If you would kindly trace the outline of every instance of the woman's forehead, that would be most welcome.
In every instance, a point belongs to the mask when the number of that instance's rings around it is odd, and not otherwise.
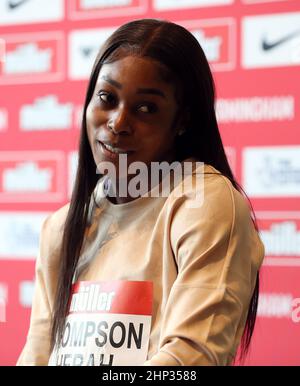
[[[103,64],[99,72],[97,83],[107,82],[116,87],[121,89],[125,85],[132,84],[135,86],[147,87],[168,88],[173,91],[175,86],[170,82],[166,82],[163,75],[164,70],[162,64],[150,58],[131,56],[126,56],[126,57],[110,63]]]
[[[109,62],[103,64],[100,70],[101,72],[106,71],[117,68],[129,69],[143,71],[153,74],[157,75],[161,81],[164,76],[162,75],[170,74],[171,72],[165,64],[156,59],[146,56],[130,55],[125,56],[125,57]]]

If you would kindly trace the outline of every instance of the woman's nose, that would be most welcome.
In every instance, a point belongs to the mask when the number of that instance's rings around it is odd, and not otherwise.
[[[131,133],[131,127],[129,117],[129,112],[124,108],[120,108],[111,114],[107,123],[108,128],[114,132],[116,134],[120,134],[124,133],[128,134]]]

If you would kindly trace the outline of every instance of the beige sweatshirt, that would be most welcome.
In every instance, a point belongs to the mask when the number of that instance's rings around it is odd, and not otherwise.
[[[177,194],[182,182],[174,188],[168,197],[142,197],[125,204],[114,205],[106,197],[98,198],[103,189],[100,182],[97,187],[97,198],[98,206],[93,208],[85,242],[74,281],[83,282],[104,283],[151,282],[153,289],[149,332],[146,325],[149,321],[149,315],[143,315],[133,323],[143,320],[145,336],[143,341],[144,353],[138,356],[135,364],[154,365],[229,365],[234,357],[244,329],[249,302],[255,285],[256,275],[264,256],[263,245],[253,225],[246,200],[232,185],[229,181],[210,166],[205,165],[204,175],[199,167],[193,177],[202,174],[204,183],[197,187],[186,184],[184,195]],[[59,259],[58,254],[63,226],[68,209],[66,205],[46,219],[42,228],[40,242],[40,251],[36,264],[36,286],[27,341],[18,361],[17,365],[47,365],[51,354],[49,349],[50,319],[53,306]],[[134,311],[122,311],[116,299],[114,311],[103,311],[91,317],[110,321],[117,316],[128,322]],[[129,359],[130,352],[124,346],[113,349],[116,357],[122,351],[121,359],[117,364],[134,364]],[[97,347],[105,356],[109,351],[103,342],[109,335],[104,336],[104,330],[100,329],[94,331],[98,336]],[[204,197],[202,204],[194,207],[195,189]],[[54,356],[54,364],[79,364],[69,358],[64,362]],[[120,333],[123,327],[119,321],[114,331]],[[89,355],[88,351],[96,348],[87,345],[85,355]],[[136,301],[140,304],[145,300],[133,299],[132,304]],[[102,337],[101,351],[98,345]],[[136,297],[143,296],[137,292]],[[120,341],[120,335],[115,341]]]

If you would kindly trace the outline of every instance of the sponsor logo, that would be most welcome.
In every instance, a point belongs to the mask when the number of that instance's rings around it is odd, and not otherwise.
[[[6,131],[8,127],[8,113],[6,109],[2,108],[0,108],[0,132]]]
[[[0,155],[0,202],[53,202],[62,201],[64,197],[65,182],[64,169],[64,153],[59,151],[29,152],[6,152],[2,151]]]
[[[8,168],[3,171],[3,177],[2,179],[3,189],[8,192],[15,192],[27,190],[30,191],[46,192],[46,191],[50,190],[53,170],[49,168],[44,169],[40,169],[36,163],[32,162],[25,162],[17,164],[15,168]]]
[[[69,0],[69,17],[72,19],[81,19],[115,17],[116,15],[121,16],[126,16],[138,14],[142,14],[146,13],[148,8],[148,4],[147,0],[84,0],[80,1],[74,0]]]
[[[290,319],[292,317],[293,305],[293,300],[294,298],[292,294],[286,293],[261,293],[259,296],[257,315],[264,318],[286,318]]]
[[[61,21],[64,17],[64,0],[51,0],[51,6],[45,6],[44,0],[2,0],[0,3],[0,25],[7,25],[29,23],[49,22],[54,21]]]
[[[39,236],[43,222],[49,213],[43,212],[2,212],[0,215],[0,259],[18,259],[16,260],[25,259],[35,259],[38,253],[39,241]]]
[[[16,9],[25,4],[28,0],[8,0],[7,2],[8,8],[12,10]]]
[[[224,124],[224,123],[255,122],[266,122],[292,120],[295,118],[295,98],[291,94],[286,96],[262,97],[257,97],[228,99],[218,98],[216,105],[216,110],[218,122]]]
[[[236,60],[236,27],[235,20],[230,18],[224,19],[191,20],[180,22],[180,24],[186,28],[196,37],[204,52],[214,71],[232,70],[235,66]]]
[[[21,281],[19,285],[19,302],[22,307],[27,308],[31,308],[32,304],[34,289],[34,284],[36,284],[32,281]]]
[[[159,10],[176,9],[195,7],[207,7],[232,4],[235,0],[176,0],[178,1],[170,0],[154,0],[153,4],[155,9],[159,11]]]
[[[300,32],[300,30],[291,33],[285,36],[284,36],[278,40],[278,39],[272,42],[268,42],[267,40],[263,39],[262,44],[262,49],[265,51],[269,51],[274,49],[280,46],[298,36],[299,36]]]
[[[300,57],[299,53],[300,47],[300,31],[299,27],[300,23],[300,12],[288,13],[280,14],[244,17],[242,24],[242,45],[243,49],[242,56],[242,64],[244,68],[276,67],[296,65],[300,63]]]
[[[48,365],[121,365],[142,364],[146,360],[148,349],[151,321],[153,294],[152,282],[139,281],[135,282],[125,281],[114,281],[110,282],[78,282],[73,285],[69,314],[67,315],[65,327],[61,340],[52,353]]]
[[[296,256],[300,257],[300,229],[297,229],[297,225],[296,221],[288,221],[274,222],[270,224],[269,229],[264,229],[260,231],[260,235],[264,244],[265,248],[265,252],[267,256]]]
[[[7,52],[6,61],[4,68],[4,73],[9,74],[16,74],[20,73],[33,72],[46,72],[50,71],[51,67],[51,59],[52,53],[50,49],[39,50],[36,44],[32,43],[24,44],[18,46],[15,51],[11,52]],[[32,60],[27,60],[30,58]]]
[[[246,148],[243,151],[243,185],[249,196],[256,197],[296,197],[300,195],[300,146],[290,146],[282,147],[272,146],[274,147]]]
[[[82,30],[80,31],[76,30],[71,32],[69,36],[69,78],[75,80],[88,79],[95,59],[98,52],[101,46],[104,42],[111,34],[115,29],[113,28],[104,29]]]
[[[5,62],[0,67],[0,80],[2,84],[21,83],[31,83],[47,81],[58,81],[63,79],[65,70],[64,57],[63,53],[64,49],[64,35],[60,32],[50,32],[48,33],[33,33],[18,35],[13,35],[5,36],[6,48]]]
[[[20,129],[25,131],[58,130],[71,129],[73,122],[73,105],[70,103],[60,104],[56,95],[48,95],[47,96],[36,99],[32,105],[25,105],[20,108]]]
[[[92,285],[83,286],[79,287],[78,292],[73,295],[71,302],[69,311],[70,313],[83,312],[94,312],[107,311],[111,310],[112,301],[115,295],[115,291],[102,291],[102,288],[100,284],[90,284]]]
[[[273,212],[271,211],[261,212],[256,211],[256,216],[258,223],[260,232],[260,236],[263,242],[265,250],[265,256],[263,265],[267,266],[300,267],[300,212],[283,212],[285,211],[277,212]]]
[[[85,46],[87,47],[81,47],[81,49],[82,55],[88,58],[92,56],[92,55],[95,50],[95,48],[90,46],[91,47]]]

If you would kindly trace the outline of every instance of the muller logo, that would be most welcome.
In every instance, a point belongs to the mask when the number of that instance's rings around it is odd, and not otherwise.
[[[275,266],[300,266],[300,212],[273,212],[257,212],[258,223],[260,231],[260,235],[264,245],[265,253],[264,265]]]
[[[19,35],[14,35],[4,36],[6,47],[5,60],[0,65],[0,84],[45,82],[62,80],[64,75],[64,35],[60,32],[50,32],[48,33],[31,33]]]
[[[7,52],[5,65],[3,73],[8,74],[13,74],[41,72],[49,72],[51,69],[51,57],[53,53],[50,48],[43,49],[39,50],[37,44],[33,43],[21,44],[13,51]]]
[[[54,202],[64,200],[65,182],[64,159],[64,152],[56,151],[44,151],[40,152],[30,151],[19,152],[10,151],[6,152],[2,151],[0,155],[0,202],[6,203],[7,202]]]
[[[67,129],[71,128],[73,121],[73,105],[70,103],[59,103],[55,95],[47,95],[47,96],[36,99],[33,104],[29,105],[24,105],[20,110],[20,126],[21,130],[29,131],[36,130],[40,131],[47,130],[58,130]]]
[[[298,256],[300,259],[300,231],[299,227],[300,223],[298,219],[297,223],[295,220],[285,220],[271,223],[267,229],[261,230],[261,236],[265,247],[265,251],[267,256]]]
[[[259,317],[266,318],[291,318],[291,315],[293,307],[293,295],[290,293],[276,293],[272,292],[270,293],[261,293],[259,296],[259,300],[257,313]]]
[[[52,175],[53,171],[49,168],[40,169],[35,162],[24,162],[18,164],[12,168],[8,168],[3,171],[3,177],[2,181],[3,189],[8,192],[20,192],[29,191],[46,192],[51,189],[51,185]]]
[[[224,19],[198,20],[193,20],[180,22],[185,28],[189,29],[199,42],[205,53],[207,58],[211,65],[214,71],[232,70],[235,66],[236,58],[236,29],[235,20],[230,18]]]

